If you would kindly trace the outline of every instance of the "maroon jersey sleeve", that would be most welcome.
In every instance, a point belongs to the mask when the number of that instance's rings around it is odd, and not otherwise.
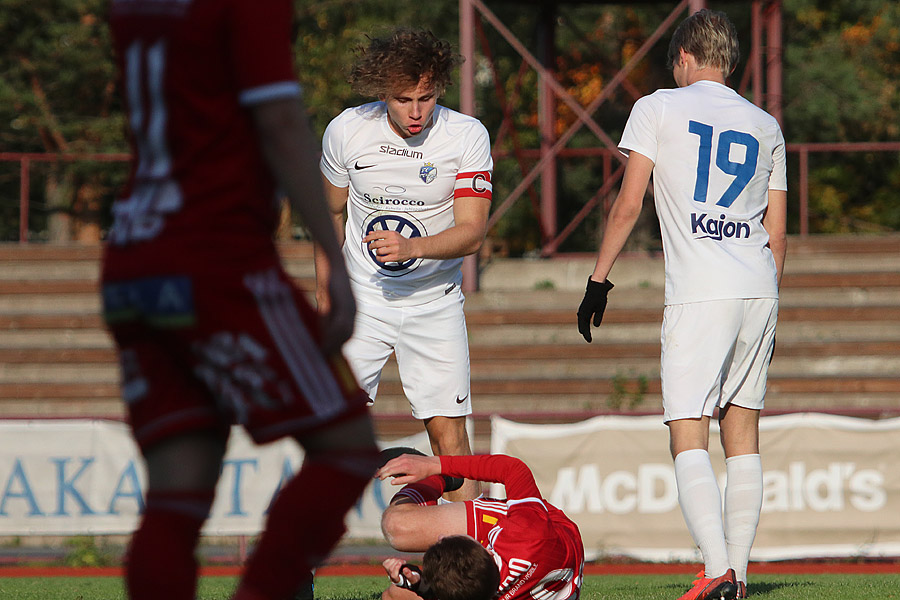
[[[505,486],[508,499],[531,498],[540,498],[541,496],[530,469],[519,459],[498,453],[497,455],[463,456],[440,456],[442,473],[448,475],[468,478],[473,480],[500,483]]]
[[[275,83],[286,83],[296,90],[296,79],[293,64],[292,37],[292,3],[288,0],[232,0],[232,12],[230,22],[231,50],[237,86],[242,91],[252,90]]]

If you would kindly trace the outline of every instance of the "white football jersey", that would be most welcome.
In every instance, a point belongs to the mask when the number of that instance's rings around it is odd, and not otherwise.
[[[632,110],[619,147],[626,154],[633,150],[654,161],[653,178],[656,211],[660,222],[666,269],[666,304],[740,298],[778,298],[775,259],[767,246],[769,237],[761,223],[768,204],[768,190],[786,190],[785,142],[777,120],[726,86],[712,81],[701,81],[683,88],[660,90],[637,101]]]
[[[444,260],[416,259],[398,263],[383,263],[360,240],[372,230],[393,229],[408,237],[436,235],[454,225],[453,205],[455,197],[491,197],[492,158],[488,132],[478,120],[439,105],[434,109],[432,125],[420,134],[409,138],[401,138],[389,125],[384,102],[374,102],[345,110],[329,124],[324,135],[321,171],[337,187],[349,187],[345,243],[343,250],[354,293],[370,301],[387,300],[398,306],[424,303],[441,296],[461,284],[461,258]]]

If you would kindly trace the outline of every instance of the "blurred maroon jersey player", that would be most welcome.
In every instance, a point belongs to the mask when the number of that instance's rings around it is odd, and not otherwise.
[[[479,572],[447,574],[463,564],[477,563],[477,555],[486,551],[499,575],[497,588],[485,591],[486,599],[510,600],[531,597],[549,600],[578,600],[583,577],[584,549],[578,528],[563,512],[542,499],[531,472],[520,459],[502,455],[428,457],[403,455],[388,462],[376,475],[383,479],[394,476],[394,483],[410,483],[393,498],[383,517],[382,528],[392,547],[402,551],[426,551],[421,576],[429,592],[391,585],[382,596],[386,600],[414,600],[416,594],[423,597],[449,595],[480,600],[478,593],[455,595],[459,589],[474,589],[487,575]],[[507,500],[480,499],[456,503],[434,504],[443,489],[444,475],[505,484]],[[463,551],[462,560],[431,559],[430,554],[441,554],[441,546],[462,535],[472,538],[481,545]],[[392,581],[396,583],[401,573],[407,577],[401,561],[390,559],[384,564]],[[408,578],[417,580],[418,574]]]
[[[126,577],[130,599],[193,600],[196,586],[195,546],[211,507],[231,424],[242,424],[258,444],[290,435],[305,448],[302,470],[282,488],[268,513],[268,521],[234,597],[243,600],[284,600],[300,588],[342,535],[344,514],[356,502],[375,469],[377,453],[364,393],[358,388],[339,350],[352,331],[355,305],[318,176],[316,148],[304,114],[292,64],[290,0],[112,0],[110,20],[122,91],[128,111],[133,157],[130,181],[113,207],[113,222],[105,248],[102,278],[104,317],[117,344],[130,423],[148,466],[146,509],[130,546]],[[330,314],[318,317],[282,268],[273,237],[279,211],[276,187],[289,198],[330,263]],[[328,495],[309,493],[314,489],[328,489]]]
[[[290,31],[292,14],[289,2],[122,0],[112,2],[111,24],[122,90],[129,112],[131,140],[135,156],[130,180],[113,209],[115,223],[108,237],[110,245],[104,267],[107,278],[169,273],[175,264],[179,270],[224,271],[267,265],[276,257],[271,235],[278,219],[277,185],[260,147],[259,135],[248,108],[261,102],[299,97],[300,89],[293,72]]]

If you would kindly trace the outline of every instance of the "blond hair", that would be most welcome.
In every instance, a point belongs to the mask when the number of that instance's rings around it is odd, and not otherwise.
[[[684,20],[674,32],[668,51],[669,67],[673,66],[678,57],[680,48],[693,56],[700,68],[711,67],[721,70],[725,77],[729,76],[734,70],[740,57],[739,43],[735,27],[724,12],[702,9]]]

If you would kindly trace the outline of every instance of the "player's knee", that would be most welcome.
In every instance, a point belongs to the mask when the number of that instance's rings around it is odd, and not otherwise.
[[[383,534],[386,540],[395,550],[406,551],[416,547],[416,538],[417,528],[412,513],[419,507],[406,504],[390,505],[382,515],[381,525]]]

